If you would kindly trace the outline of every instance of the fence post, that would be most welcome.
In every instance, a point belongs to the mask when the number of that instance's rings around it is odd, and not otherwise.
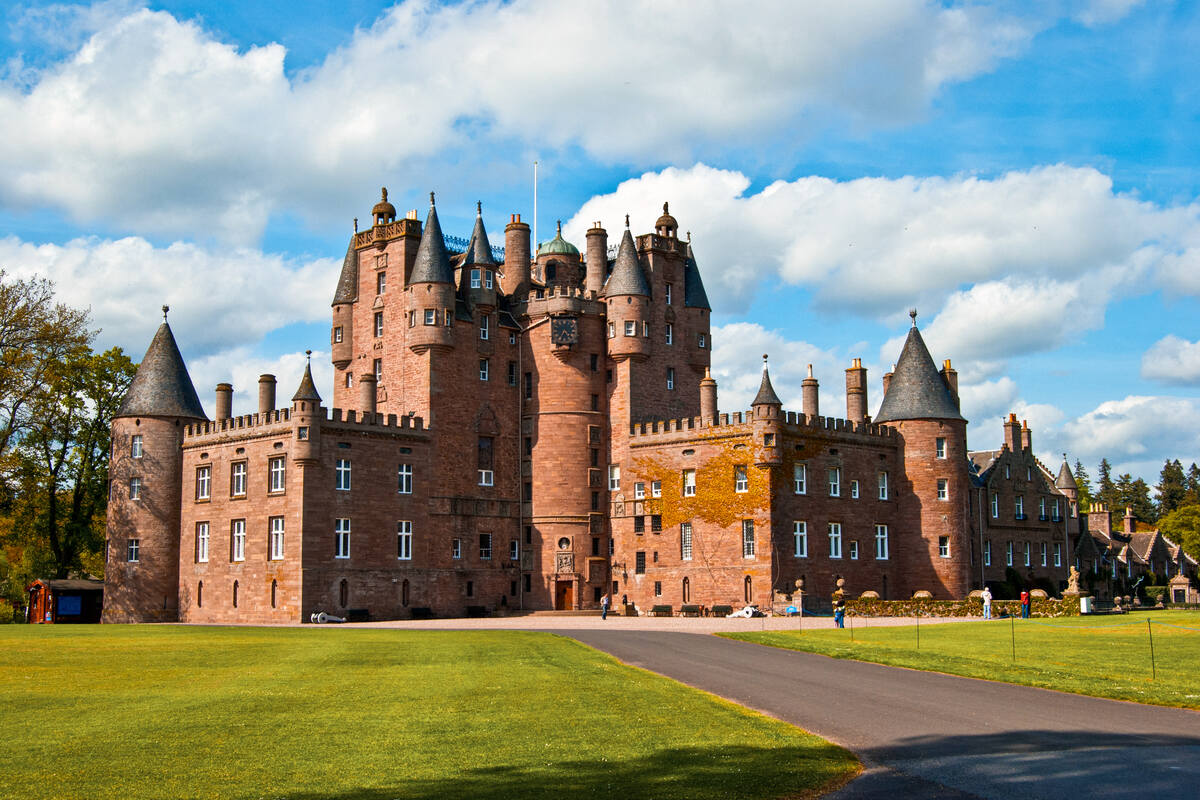
[[[915,618],[916,620],[916,648],[919,652],[920,641],[919,622],[920,618],[918,613]]]
[[[1010,624],[1012,655],[1012,661],[1015,665],[1015,617],[1010,614]]]
[[[854,640],[853,615],[850,618],[850,638],[853,643]]]
[[[1152,632],[1151,623],[1151,619],[1147,617],[1147,628],[1149,639],[1152,673],[1152,680],[1156,680],[1156,674],[1155,657]]]

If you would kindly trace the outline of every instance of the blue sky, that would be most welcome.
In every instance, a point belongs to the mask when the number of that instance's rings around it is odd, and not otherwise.
[[[777,389],[793,407],[808,362],[822,382],[822,411],[843,413],[842,370],[857,356],[869,367],[873,408],[915,305],[935,359],[950,357],[960,372],[972,448],[996,447],[1009,410],[1031,421],[1037,453],[1054,466],[1065,450],[1093,471],[1101,456],[1153,483],[1166,456],[1200,462],[1200,169],[1200,11],[1194,3],[1072,2],[970,4],[875,0],[830,5],[764,1],[748,16],[722,3],[596,2],[582,15],[570,4],[524,0],[510,3],[183,3],[15,4],[0,14],[0,267],[15,275],[47,275],[68,302],[90,306],[103,343],[142,353],[164,301],[202,397],[219,381],[232,379],[247,409],[260,371],[296,381],[306,347],[316,351],[328,392],[328,302],[353,217],[365,220],[382,184],[400,209],[423,208],[428,191],[437,190],[444,229],[466,235],[478,199],[495,238],[512,212],[532,217],[532,161],[539,160],[539,235],[548,239],[558,218],[572,239],[598,218],[615,234],[627,212],[638,231],[648,230],[665,200],[692,237],[714,307],[715,370],[724,409],[743,407],[757,385],[758,353],[770,352]]]

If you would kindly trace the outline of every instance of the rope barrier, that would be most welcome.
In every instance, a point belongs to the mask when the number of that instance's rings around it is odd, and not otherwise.
[[[1076,625],[1054,624],[1028,618],[1027,622],[1037,625],[1041,625],[1047,627],[1067,629],[1090,630],[1124,627],[1141,624],[1141,620],[1135,620],[1123,623],[1119,623],[1107,625],[1090,625],[1084,626]]]
[[[1175,625],[1168,623],[1164,623],[1160,621],[1153,621],[1153,624],[1157,624],[1157,625],[1195,632],[1200,632],[1200,628],[1195,628],[1184,626]]]

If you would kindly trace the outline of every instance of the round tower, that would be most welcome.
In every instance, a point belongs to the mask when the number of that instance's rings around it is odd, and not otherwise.
[[[782,464],[781,444],[782,404],[771,384],[768,367],[768,356],[764,353],[762,377],[759,390],[751,405],[752,419],[758,454],[756,465],[760,467],[778,466]]]
[[[598,220],[586,233],[586,266],[585,289],[589,294],[598,296],[601,292],[607,275],[607,233]]]
[[[430,209],[406,291],[407,311],[410,315],[409,346],[416,354],[431,351],[448,351],[454,347],[452,327],[455,310],[455,295],[454,274],[450,264],[435,206],[433,192],[430,196]]]
[[[505,229],[505,257],[503,274],[502,289],[505,294],[523,300],[528,291],[530,283],[530,226],[521,220],[520,214],[513,214]]]
[[[628,224],[628,215],[625,229],[618,251],[613,270],[604,288],[607,308],[609,357],[619,361],[627,359],[643,360],[651,350],[648,322],[651,298],[649,289]]]
[[[294,463],[303,468],[318,465],[320,456],[320,442],[321,424],[324,420],[322,401],[311,375],[311,349],[305,353],[309,359],[298,388],[292,399],[290,420],[295,442],[292,452]]]
[[[104,622],[165,622],[179,619],[180,498],[182,494],[182,443],[185,426],[207,420],[166,318],[168,308],[163,306],[163,319],[113,420],[110,471],[112,489],[106,528],[107,547],[103,617]]]
[[[702,424],[707,425],[715,424],[718,414],[717,382],[711,376],[710,369],[706,367],[704,377],[700,382],[700,403]]]

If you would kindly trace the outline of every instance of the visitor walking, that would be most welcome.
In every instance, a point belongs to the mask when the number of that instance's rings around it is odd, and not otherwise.
[[[608,613],[610,602],[610,595],[607,593],[602,596],[601,602],[602,620],[606,619]]]
[[[845,604],[844,599],[840,596],[835,599],[834,606],[834,619],[835,623],[838,628],[844,628]]]
[[[992,619],[992,595],[989,588],[985,587],[981,595],[983,606],[983,616],[984,620],[988,620]]]
[[[1031,597],[1028,590],[1023,590],[1020,595],[1021,611],[1021,617],[1024,619],[1030,618]]]

